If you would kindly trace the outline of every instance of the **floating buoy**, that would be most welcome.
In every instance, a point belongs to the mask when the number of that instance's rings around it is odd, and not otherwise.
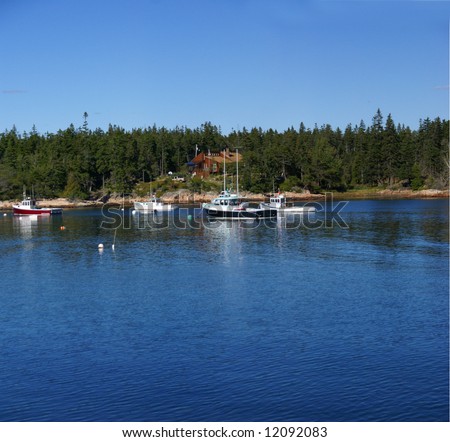
[[[65,230],[66,229],[65,226],[60,226],[60,230]]]
[[[116,245],[112,244],[112,250],[115,250],[115,246]]]
[[[98,249],[103,249],[104,247],[104,246],[101,242],[98,246]]]

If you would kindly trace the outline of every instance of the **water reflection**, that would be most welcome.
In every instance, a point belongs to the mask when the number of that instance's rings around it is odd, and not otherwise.
[[[202,234],[204,239],[204,252],[211,254],[215,254],[225,265],[229,266],[234,259],[232,258],[242,259],[242,244],[245,226],[250,226],[255,221],[214,221],[209,224],[205,225],[202,230]]]
[[[64,220],[48,217],[9,217],[0,223],[2,241],[20,239],[25,241],[23,247],[34,247],[38,241],[49,240],[50,249],[64,259],[76,259],[86,255],[86,250],[96,250],[99,243],[105,244],[104,253],[109,252],[113,243],[122,257],[124,249],[147,251],[153,254],[158,253],[162,256],[177,255],[177,248],[191,249],[200,260],[222,259],[229,264],[243,253],[243,247],[247,250],[255,248],[257,243],[275,244],[284,254],[293,249],[300,253],[323,258],[332,257],[355,260],[378,256],[382,260],[384,255],[395,256],[412,250],[418,253],[446,254],[449,237],[448,226],[448,214],[446,202],[432,201],[351,201],[341,214],[349,229],[344,229],[337,226],[327,227],[324,213],[317,212],[307,217],[300,215],[281,217],[274,221],[269,220],[213,221],[204,218],[199,207],[190,207],[171,216],[133,215],[130,210],[110,212],[106,224],[104,214],[98,209],[65,211]],[[66,227],[66,231],[58,231],[62,222]]]
[[[13,216],[13,222],[14,230],[18,232],[22,239],[27,240],[33,238],[33,233],[37,234],[38,222],[38,216],[37,215],[33,216]],[[46,216],[39,219],[40,224],[48,223],[50,217]]]

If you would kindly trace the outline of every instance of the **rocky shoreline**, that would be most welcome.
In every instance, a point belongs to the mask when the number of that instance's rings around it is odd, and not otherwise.
[[[403,199],[426,198],[449,198],[449,190],[444,190],[428,189],[424,190],[414,191],[408,189],[396,190],[385,189],[369,193],[347,192],[333,192],[332,194],[334,199],[367,199],[376,198]],[[167,192],[160,197],[162,201],[168,203],[189,204],[193,204],[209,202],[218,194],[210,192],[199,194],[195,194],[187,190],[182,190],[175,192]],[[54,208],[56,207],[65,208],[100,207],[105,204],[102,199],[96,200],[75,200],[64,198],[38,200],[40,207],[45,207]],[[325,194],[298,193],[292,192],[285,192],[286,199],[293,201],[302,201],[321,200],[325,198]],[[117,197],[113,196],[108,199],[108,204],[123,206],[127,207],[132,206],[134,201],[146,201],[148,197],[135,197],[131,196],[121,197]],[[253,194],[249,192],[243,192],[241,196],[251,201],[262,201],[267,200],[268,196],[263,194]],[[12,210],[12,206],[20,201],[8,200],[10,201],[0,201],[0,210]]]

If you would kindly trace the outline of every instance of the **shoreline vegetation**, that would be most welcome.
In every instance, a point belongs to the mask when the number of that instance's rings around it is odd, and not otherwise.
[[[343,192],[329,192],[335,200],[374,199],[414,199],[437,198],[449,198],[450,194],[449,190],[426,189],[415,191],[408,189],[395,190],[387,189],[360,189]],[[127,207],[131,207],[134,201],[145,201],[149,198],[130,195],[125,196],[113,195],[105,202],[105,198],[86,200],[79,199],[59,198],[37,200],[40,206],[53,208],[56,207],[67,208],[100,207],[106,204]],[[208,202],[217,195],[213,192],[208,192],[197,194],[181,188],[178,192],[167,192],[161,195],[161,200],[166,203],[193,204]],[[283,192],[289,201],[309,201],[322,200],[326,197],[325,193],[317,194],[305,192],[301,193],[291,192]],[[242,192],[241,196],[250,201],[263,201],[269,198],[267,194],[258,194],[247,192]],[[0,201],[0,210],[12,210],[13,205],[20,202],[19,200],[8,200],[6,201]]]
[[[184,204],[211,201],[225,186],[230,190],[239,189],[248,200],[261,201],[269,194],[279,190],[291,200],[319,200],[331,192],[336,199],[373,198],[414,198],[447,197],[449,188],[449,121],[438,118],[420,120],[418,129],[395,123],[390,113],[385,120],[379,108],[370,124],[348,125],[344,130],[326,125],[307,128],[304,124],[281,131],[258,128],[236,130],[224,135],[220,128],[207,121],[196,129],[178,127],[171,129],[156,126],[129,130],[111,124],[106,131],[99,128],[91,130],[88,125],[88,114],[84,113],[82,127],[77,128],[72,124],[65,130],[42,134],[33,126],[31,132],[19,133],[15,127],[0,134],[0,202],[0,208],[10,207],[24,192],[37,197],[42,206],[74,207],[97,206],[107,202],[125,206],[154,194],[165,202]]]

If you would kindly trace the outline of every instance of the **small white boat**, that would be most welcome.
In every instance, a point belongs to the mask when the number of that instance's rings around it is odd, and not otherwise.
[[[286,197],[282,194],[276,194],[270,197],[269,203],[262,203],[262,205],[275,209],[282,214],[289,214],[311,212],[315,212],[316,208],[313,206],[298,206],[291,203],[286,203]]]
[[[164,204],[158,197],[157,199],[155,196],[144,202],[134,202],[134,209],[139,212],[148,213],[163,213],[172,212],[178,209],[178,206],[171,204]]]

